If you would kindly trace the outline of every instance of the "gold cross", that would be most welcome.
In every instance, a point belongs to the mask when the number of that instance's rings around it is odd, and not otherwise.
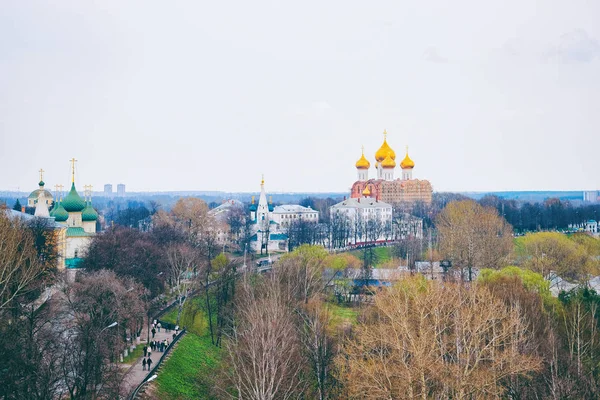
[[[383,133],[384,137],[384,141],[386,139],[387,133],[386,129],[384,129]]]
[[[361,146],[362,152],[363,156],[364,154],[364,145]]]
[[[70,160],[72,164],[72,183],[74,183],[75,167],[75,162],[77,162],[78,161],[74,158],[73,158]]]
[[[40,174],[40,181],[43,181],[43,172],[46,172],[42,169],[39,170]]]

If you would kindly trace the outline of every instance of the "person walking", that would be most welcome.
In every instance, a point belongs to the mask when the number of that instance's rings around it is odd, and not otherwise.
[[[152,333],[152,337],[154,340],[155,336],[156,332],[157,332],[155,328],[152,328],[151,333]]]
[[[152,362],[151,358],[149,357],[147,361],[147,366],[149,372],[151,370],[151,366]]]
[[[148,351],[148,347],[146,344],[143,348],[144,356],[145,358],[147,355]]]
[[[159,333],[160,331],[161,325],[159,321],[157,325],[158,331]]]
[[[148,349],[147,352],[147,356],[150,357],[151,355],[151,349]]]
[[[176,337],[176,333],[173,333],[172,336],[172,337],[174,341]]]
[[[142,364],[144,372],[146,369],[146,367],[147,363],[146,358],[143,358]]]

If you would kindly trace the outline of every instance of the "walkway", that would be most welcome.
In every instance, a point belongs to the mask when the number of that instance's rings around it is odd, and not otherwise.
[[[122,391],[126,396],[130,393],[142,382],[149,372],[148,370],[143,370],[142,359],[143,361],[143,355],[132,363],[124,378],[122,386]],[[166,332],[164,328],[160,328],[160,332],[156,332],[154,340],[158,341],[162,341],[167,338],[170,344],[173,340],[173,330]],[[152,362],[152,368],[156,365],[159,359],[162,357],[163,353],[159,351],[153,351],[151,355]],[[145,330],[141,333],[143,338],[138,346],[142,347],[146,344],[147,330]],[[127,364],[121,364],[125,367],[128,367]],[[151,336],[150,341],[153,340]]]

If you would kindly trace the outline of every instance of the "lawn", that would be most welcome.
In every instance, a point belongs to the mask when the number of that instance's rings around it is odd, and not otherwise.
[[[212,392],[224,349],[212,345],[209,335],[199,336],[189,332],[180,341],[170,357],[163,366],[156,381],[159,397],[157,398],[168,400],[207,399],[216,398]]]
[[[332,327],[336,327],[340,326],[345,323],[356,324],[358,315],[360,311],[358,308],[330,303],[328,303],[327,306],[332,316],[331,323]]]
[[[377,247],[373,249],[375,256],[376,261],[374,267],[377,267],[391,260],[392,256],[392,247]],[[355,255],[358,259],[362,260],[363,256],[363,250],[354,250],[350,251],[350,254]]]
[[[181,317],[180,325],[186,326],[187,332],[177,345],[169,359],[163,366],[156,381],[156,385],[160,399],[173,400],[202,399],[215,399],[214,392],[215,380],[217,376],[224,350],[213,345],[210,338],[207,316],[204,310],[204,299],[202,295],[188,300],[186,309],[195,308],[197,312],[191,315],[184,310]],[[164,322],[175,323],[178,310],[175,306],[171,311],[161,317]]]

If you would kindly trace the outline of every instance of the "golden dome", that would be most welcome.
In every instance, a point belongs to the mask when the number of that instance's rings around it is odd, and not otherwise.
[[[375,157],[378,162],[382,162],[388,155],[389,154],[392,160],[395,160],[396,156],[394,150],[387,144],[386,135],[387,137],[387,133],[384,129],[384,139],[383,143],[379,149],[375,154]]]
[[[363,191],[362,194],[365,196],[370,196],[371,194],[370,190],[369,189],[368,184]]]
[[[413,160],[408,156],[408,145],[406,149],[406,153],[405,157],[400,164],[400,167],[403,169],[410,169],[414,168],[415,164]]]
[[[363,149],[361,157],[356,163],[355,165],[357,169],[369,169],[370,167],[370,162],[365,158],[364,153],[364,146]]]
[[[395,161],[391,158],[391,154],[389,152],[388,154],[381,164],[383,168],[394,168],[396,165]]]

